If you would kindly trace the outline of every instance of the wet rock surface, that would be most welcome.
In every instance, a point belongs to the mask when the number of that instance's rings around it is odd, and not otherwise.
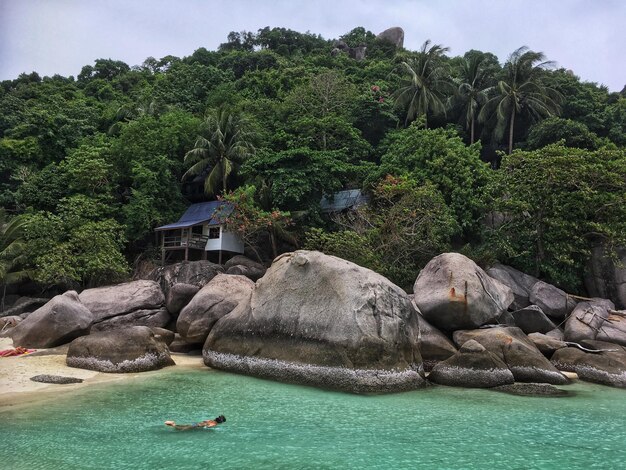
[[[484,348],[481,344],[474,340],[469,340],[463,344],[455,355],[435,365],[427,379],[441,385],[478,388],[487,388],[514,383],[513,375],[506,364],[498,357]]]
[[[38,375],[30,378],[31,381],[52,384],[69,384],[82,383],[83,379],[72,377],[63,376],[55,375],[51,375],[41,374],[43,375]]]
[[[419,329],[416,312],[405,292],[377,273],[344,260],[317,252],[300,250],[277,258],[264,277],[259,280],[249,300],[242,302],[229,314],[221,318],[213,327],[204,346],[203,353],[206,365],[253,375],[350,391],[369,392],[415,388],[427,384],[422,376],[422,362],[418,346]]]
[[[157,369],[175,364],[164,341],[156,337],[150,328],[143,326],[134,326],[128,328],[98,332],[74,340],[69,346],[66,360],[67,366],[103,372],[123,373],[140,372]]]
[[[534,344],[518,327],[502,327],[489,329],[458,331],[454,332],[454,340],[457,345],[462,345],[467,341],[473,339],[500,358],[512,372],[516,382],[528,382],[547,383],[555,385],[562,385],[568,383],[568,379],[562,374],[543,355]]]

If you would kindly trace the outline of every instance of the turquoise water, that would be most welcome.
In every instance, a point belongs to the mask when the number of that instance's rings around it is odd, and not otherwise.
[[[271,382],[227,373],[200,370],[174,371],[165,370],[145,379],[86,388],[53,402],[0,411],[0,467],[6,469],[286,469],[325,468],[412,469],[521,469],[626,468],[626,391],[588,384],[576,384],[567,388],[578,391],[572,398],[527,398],[486,391],[435,387],[419,391],[380,396],[357,396]],[[162,425],[167,418],[183,423],[211,418],[223,413],[228,421],[218,429],[178,432]]]

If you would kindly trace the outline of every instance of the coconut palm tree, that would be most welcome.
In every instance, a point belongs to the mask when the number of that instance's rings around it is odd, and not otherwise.
[[[0,301],[0,311],[4,310],[4,301],[7,285],[15,283],[31,277],[32,272],[22,267],[26,264],[26,243],[23,236],[27,221],[23,215],[14,217],[8,221],[7,215],[4,209],[0,209],[0,285],[2,285],[2,297]]]
[[[499,81],[494,90],[497,94],[487,102],[479,114],[479,120],[483,122],[495,114],[497,121],[495,129],[495,136],[497,140],[502,140],[508,124],[509,135],[508,140],[508,154],[512,152],[515,121],[516,116],[526,112],[534,121],[560,113],[560,103],[563,97],[559,92],[543,84],[541,80],[544,69],[553,65],[553,61],[546,61],[543,53],[531,51],[524,45],[512,53],[504,67],[505,76],[504,80]]]
[[[227,183],[229,176],[233,174],[239,164],[254,153],[255,149],[252,143],[252,135],[248,123],[244,117],[225,108],[221,107],[208,111],[202,124],[200,135],[197,138],[193,149],[185,154],[184,163],[190,167],[183,176],[183,180],[192,175],[197,175],[209,170],[204,183],[204,188],[207,195],[216,195],[220,182],[223,194],[227,189]]]
[[[445,114],[445,105],[444,96],[447,91],[451,91],[453,87],[448,70],[444,61],[445,53],[450,49],[436,44],[431,46],[431,41],[427,40],[415,56],[401,63],[403,71],[408,75],[408,79],[403,86],[393,94],[397,104],[408,106],[405,126],[417,117],[423,117],[427,121],[428,113]]]
[[[482,65],[485,60],[485,56],[479,55],[474,55],[463,59],[461,66],[461,73],[460,82],[455,95],[451,101],[455,105],[460,106],[463,112],[466,129],[470,129],[470,143],[473,144],[475,139],[475,123],[481,106],[486,103],[488,98],[487,91],[487,87],[484,86],[486,77]]]

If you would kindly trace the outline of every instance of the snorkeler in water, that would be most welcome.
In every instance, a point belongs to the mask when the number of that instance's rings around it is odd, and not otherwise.
[[[178,425],[173,421],[169,420],[164,422],[164,424],[173,428],[180,431],[184,431],[193,429],[200,428],[206,429],[214,427],[226,421],[226,418],[222,415],[221,415],[212,420],[206,420],[199,422],[190,424]]]

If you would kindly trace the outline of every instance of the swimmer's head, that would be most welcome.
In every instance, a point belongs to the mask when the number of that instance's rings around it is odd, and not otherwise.
[[[226,419],[223,415],[221,415],[219,416],[214,420],[218,423],[222,423],[226,421]]]

